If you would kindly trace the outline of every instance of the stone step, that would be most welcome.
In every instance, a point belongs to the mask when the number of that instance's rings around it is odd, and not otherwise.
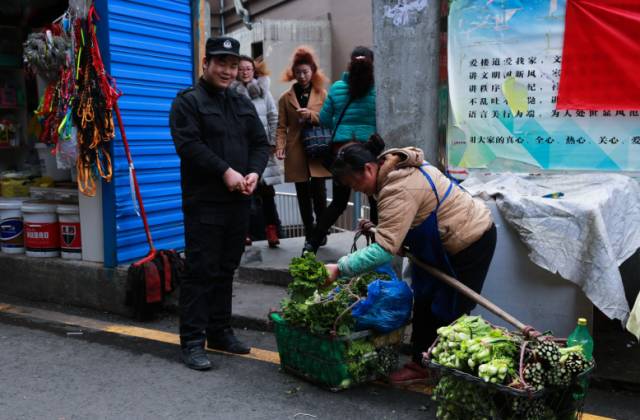
[[[273,310],[279,310],[282,299],[286,297],[286,289],[279,286],[251,283],[236,281],[234,284],[233,297],[232,322],[234,327],[246,328],[263,331],[271,331],[272,327],[269,321],[269,313]]]
[[[304,245],[304,237],[281,239],[281,244],[276,248],[269,248],[266,241],[258,241],[246,249],[236,275],[237,279],[243,282],[259,283],[286,287],[292,281],[287,269],[292,258],[300,256]],[[318,258],[327,263],[335,262],[342,256],[347,254],[353,245],[354,232],[341,232],[329,235],[327,245],[320,248],[318,252]],[[358,243],[359,247],[363,247],[366,241],[362,239]]]

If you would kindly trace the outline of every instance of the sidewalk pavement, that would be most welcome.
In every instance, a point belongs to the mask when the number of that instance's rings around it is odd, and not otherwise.
[[[0,254],[0,291],[5,294],[30,300],[75,306],[105,311],[125,316],[131,316],[131,308],[125,306],[127,267],[106,268],[101,264],[56,258],[50,259],[35,259],[20,255]],[[271,308],[279,308],[280,301],[286,296],[286,286],[289,282],[288,265],[292,258],[300,255],[303,245],[303,238],[282,239],[280,247],[273,249],[269,248],[266,241],[255,242],[253,246],[247,248],[236,277],[233,304],[235,325],[262,330],[268,330],[267,316]],[[319,256],[323,261],[334,262],[350,250],[354,233],[346,232],[330,235],[327,246],[320,248]],[[177,293],[175,293],[166,300],[166,305],[169,310],[177,310]]]

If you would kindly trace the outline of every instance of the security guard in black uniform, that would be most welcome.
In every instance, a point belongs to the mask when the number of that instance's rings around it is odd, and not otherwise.
[[[204,349],[205,339],[208,347],[241,354],[249,353],[250,349],[236,338],[230,326],[233,276],[244,250],[244,243],[249,221],[249,200],[267,163],[270,147],[263,127],[250,100],[227,89],[230,83],[236,79],[239,62],[239,42],[228,36],[207,39],[205,57],[203,61],[203,76],[196,85],[179,93],[173,102],[170,115],[171,134],[181,162],[181,176],[186,248],[186,273],[181,283],[180,298],[180,332],[183,361],[188,367],[199,370],[206,370],[212,367]]]

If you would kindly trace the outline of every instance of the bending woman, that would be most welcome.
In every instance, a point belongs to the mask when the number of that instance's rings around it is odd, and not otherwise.
[[[332,282],[340,276],[352,276],[369,271],[399,255],[406,249],[422,261],[445,272],[480,293],[493,256],[496,244],[496,230],[489,210],[485,204],[473,198],[433,166],[425,162],[422,150],[413,147],[389,150],[381,154],[385,143],[375,134],[366,144],[355,144],[344,147],[338,154],[332,168],[334,177],[355,190],[377,197],[379,222],[375,234],[376,243],[339,259],[338,263],[326,265]],[[474,303],[412,264],[412,286],[414,293],[412,348],[413,360],[398,371],[391,374],[389,380],[395,384],[408,384],[427,380],[430,372],[421,365],[422,354],[435,339],[437,328],[451,322],[474,307]]]

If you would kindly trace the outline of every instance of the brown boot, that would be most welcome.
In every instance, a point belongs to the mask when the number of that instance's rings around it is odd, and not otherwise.
[[[266,236],[267,241],[270,248],[276,248],[280,243],[277,233],[277,226],[273,224],[271,224],[266,226],[265,230]]]

